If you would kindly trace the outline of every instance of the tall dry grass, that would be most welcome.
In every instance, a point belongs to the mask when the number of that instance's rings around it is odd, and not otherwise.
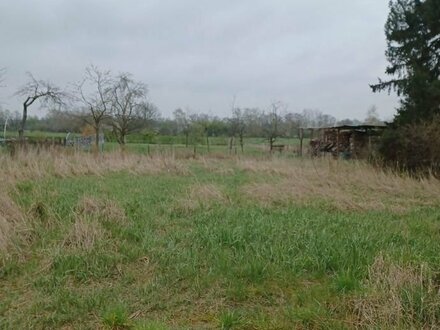
[[[0,153],[0,252],[9,251],[23,232],[30,230],[23,212],[10,197],[10,192],[14,190],[17,182],[54,177],[66,177],[88,175],[100,176],[111,172],[126,171],[135,175],[170,173],[184,175],[191,173],[190,164],[196,164],[224,176],[233,175],[236,169],[256,175],[259,179],[241,187],[242,197],[267,205],[283,203],[305,203],[324,202],[342,210],[389,210],[400,212],[421,205],[438,205],[440,201],[440,183],[438,179],[431,177],[416,179],[409,176],[385,171],[361,162],[350,162],[326,160],[294,160],[274,158],[268,159],[235,158],[219,159],[207,156],[192,160],[175,159],[172,155],[145,156],[140,154],[115,152],[97,155],[81,152],[68,152],[61,150],[49,150],[43,151],[17,151],[13,157],[5,153]],[[221,203],[230,202],[226,195],[213,185],[192,186],[184,204],[196,208],[214,200]],[[83,206],[84,210],[94,207],[90,204]]]
[[[21,238],[25,237],[28,230],[25,217],[22,211],[10,197],[4,189],[0,193],[0,256],[3,255],[7,256],[12,250],[16,250],[18,247],[17,243]]]
[[[65,177],[81,175],[102,175],[109,172],[128,171],[134,174],[156,174],[166,172],[181,174],[187,173],[187,169],[182,162],[177,160],[172,157],[156,156],[149,157],[139,154],[114,152],[97,155],[81,152],[69,152],[61,150],[35,150],[31,149],[26,151],[17,151],[12,157],[5,153],[0,154],[0,162],[2,168],[0,179],[9,182],[17,180],[44,178],[50,176]]]
[[[83,216],[90,217],[106,221],[124,224],[127,220],[126,215],[123,208],[119,204],[116,200],[104,199],[99,199],[92,197],[84,196],[78,201],[75,211],[76,219]]]
[[[189,187],[185,193],[184,197],[177,199],[174,206],[174,211],[183,213],[188,214],[193,212],[198,209],[203,208],[207,208],[214,204],[225,204],[229,202],[227,195],[215,184],[202,184],[198,183]]]
[[[7,153],[0,153],[0,256],[8,256],[11,251],[18,248],[25,237],[24,233],[29,233],[32,229],[28,220],[44,206],[37,205],[34,212],[27,214],[16,204],[10,196],[16,188],[17,183],[27,180],[33,180],[54,177],[66,177],[88,175],[102,176],[110,172],[127,171],[135,175],[167,173],[186,174],[188,169],[184,162],[176,160],[172,157],[156,156],[150,157],[129,153],[122,154],[118,152],[97,155],[81,152],[68,152],[60,149],[54,150],[44,150],[31,149],[18,151],[12,156]],[[106,209],[104,213],[112,212],[115,214],[104,214],[107,216],[124,220],[125,215],[120,213],[114,203],[108,203],[104,205],[88,200],[79,206],[85,213],[90,212],[94,207]]]
[[[425,263],[417,267],[409,265],[398,265],[382,255],[378,255],[369,270],[369,275],[364,284],[366,289],[364,295],[352,301],[353,312],[357,317],[359,327],[366,328],[381,328],[385,327],[390,329],[405,328],[415,328],[438,329],[440,325],[440,303],[438,297],[440,293],[440,288],[437,275]]]
[[[105,231],[100,222],[95,219],[82,216],[78,216],[80,217],[76,217],[75,221],[65,237],[63,244],[64,248],[70,248],[82,250],[89,251],[94,247],[96,243],[104,239],[105,235]]]
[[[258,182],[245,185],[242,190],[246,197],[269,205],[275,203],[303,203],[324,202],[329,203],[338,209],[349,210],[387,210],[399,212],[418,206],[432,206],[440,204],[440,181],[433,176],[419,179],[400,173],[396,173],[371,166],[364,162],[352,162],[328,160],[315,160],[293,161],[279,159],[275,160],[241,160],[237,162],[237,167],[246,171],[261,175],[265,182]]]

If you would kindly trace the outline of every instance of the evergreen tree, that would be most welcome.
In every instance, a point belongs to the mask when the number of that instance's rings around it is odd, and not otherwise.
[[[393,0],[389,3],[390,11],[385,27],[385,32],[387,40],[387,49],[386,54],[389,64],[385,73],[393,77],[390,81],[383,81],[379,79],[379,83],[370,87],[375,92],[386,90],[395,90],[401,98],[401,102],[396,119],[397,124],[413,123],[432,119],[434,115],[440,114],[440,83],[439,79],[440,71],[440,0]]]

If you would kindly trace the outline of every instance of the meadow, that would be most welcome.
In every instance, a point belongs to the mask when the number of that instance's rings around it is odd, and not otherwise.
[[[0,154],[0,329],[347,329],[351,328],[384,329],[439,328],[440,322],[440,181],[433,177],[418,179],[384,170],[362,162],[289,157],[285,155],[261,156],[219,153],[196,155],[175,153],[109,152],[99,155],[79,152],[31,151],[16,153],[12,158],[6,151]]]

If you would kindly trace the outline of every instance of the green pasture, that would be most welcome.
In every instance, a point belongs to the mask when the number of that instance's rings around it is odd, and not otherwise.
[[[5,329],[276,329],[348,329],[357,325],[356,312],[364,297],[381,296],[377,288],[369,282],[371,266],[380,257],[390,264],[415,266],[422,265],[430,281],[438,281],[438,275],[429,272],[440,269],[440,208],[419,206],[402,213],[387,211],[354,211],[331,208],[322,200],[305,204],[279,203],[264,205],[243,194],[245,185],[273,183],[281,179],[279,175],[263,176],[237,168],[226,159],[220,166],[209,168],[191,162],[188,174],[167,173],[144,175],[122,172],[97,176],[60,177],[20,182],[13,196],[26,213],[34,218],[31,241],[21,257],[6,260],[0,270],[0,328]],[[438,292],[428,292],[423,284],[403,286],[398,293],[406,305],[401,307],[404,314],[398,328],[423,328],[427,320],[440,319],[440,309],[432,315],[431,302],[439,303]],[[84,233],[76,232],[78,242],[68,238],[79,218],[84,222]],[[82,240],[95,239],[88,247]],[[378,328],[387,328],[379,319]]]

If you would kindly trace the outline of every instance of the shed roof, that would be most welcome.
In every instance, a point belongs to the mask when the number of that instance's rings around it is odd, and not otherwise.
[[[383,125],[342,125],[338,126],[320,127],[301,127],[304,129],[309,129],[326,130],[330,130],[337,129],[342,130],[342,129],[346,130],[373,129],[383,129],[387,128],[387,124]]]

